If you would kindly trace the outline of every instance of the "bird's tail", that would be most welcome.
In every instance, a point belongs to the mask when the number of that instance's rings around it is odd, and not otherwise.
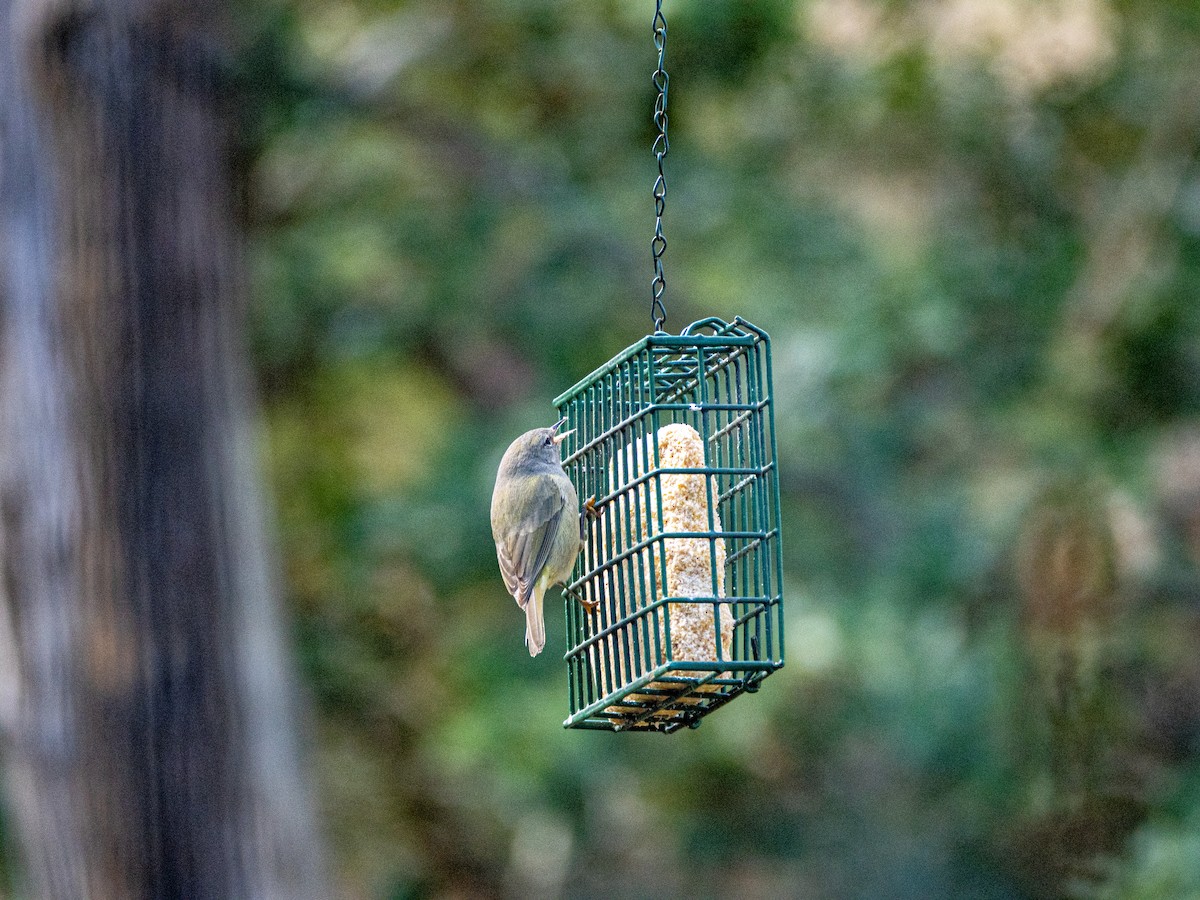
[[[543,605],[544,589],[539,585],[534,588],[525,607],[527,625],[525,637],[525,643],[531,657],[535,657],[543,650],[546,641],[543,612]]]

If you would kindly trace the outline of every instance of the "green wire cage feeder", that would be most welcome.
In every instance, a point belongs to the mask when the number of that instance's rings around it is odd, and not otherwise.
[[[737,317],[731,324],[712,317],[695,323],[676,336],[659,331],[640,340],[554,401],[570,430],[564,466],[580,497],[594,497],[602,515],[592,524],[566,597],[570,714],[564,726],[593,729],[670,731],[699,724],[701,718],[743,692],[751,692],[784,662],[779,496],[772,401],[770,344],[766,332]]]
[[[678,335],[665,333],[663,216],[666,194],[668,76],[665,69],[666,29],[661,0],[656,0],[653,33],[658,65],[654,72],[657,177],[653,187],[655,217],[651,317],[655,330],[554,400],[569,429],[564,466],[580,498],[593,498],[595,513],[565,596],[570,712],[565,727],[627,731],[671,731],[699,725],[702,717],[742,693],[756,691],[764,678],[783,665],[782,569],[770,343],[764,331],[737,317],[731,324],[714,317],[695,322]]]

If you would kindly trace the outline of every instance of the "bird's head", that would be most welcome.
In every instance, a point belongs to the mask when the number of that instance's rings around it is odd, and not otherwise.
[[[537,471],[548,467],[561,469],[560,445],[575,430],[559,431],[568,419],[564,417],[552,426],[530,430],[519,437],[511,444],[500,466],[514,472]]]

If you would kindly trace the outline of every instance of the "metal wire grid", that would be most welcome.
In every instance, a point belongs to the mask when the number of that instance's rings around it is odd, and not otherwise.
[[[702,717],[744,691],[755,691],[762,679],[783,664],[782,587],[778,485],[771,389],[770,345],[766,333],[737,317],[731,324],[715,318],[694,323],[680,335],[648,335],[554,401],[572,429],[564,465],[581,498],[594,497],[604,516],[592,525],[566,597],[570,712],[564,726],[596,729],[673,731],[685,725],[696,727]],[[664,522],[662,476],[703,475],[708,523],[706,530],[664,531],[658,524]],[[706,541],[711,588],[707,596],[667,596],[667,541]],[[702,436],[705,464],[699,468],[661,468],[656,436],[663,425],[687,423]],[[681,656],[672,628],[671,607],[686,605],[712,610],[712,648],[689,659]],[[596,615],[586,613],[572,592],[600,605]],[[722,646],[722,624],[734,623],[728,654]],[[718,571],[724,575],[724,596],[719,596]]]

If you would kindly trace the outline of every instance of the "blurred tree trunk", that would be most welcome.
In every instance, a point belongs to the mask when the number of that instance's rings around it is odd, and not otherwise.
[[[211,32],[216,10],[206,2],[0,0],[0,536],[3,542],[0,630],[0,710],[10,806],[24,853],[22,893],[39,898],[299,898],[328,896],[297,742],[297,710],[287,666],[256,478],[250,388],[240,337],[243,301],[229,162],[228,101]]]

